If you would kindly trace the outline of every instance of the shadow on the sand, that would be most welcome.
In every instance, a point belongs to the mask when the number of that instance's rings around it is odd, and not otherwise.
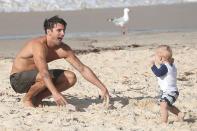
[[[101,99],[99,99],[99,97],[95,99],[91,98],[91,97],[79,99],[79,98],[71,96],[71,98],[70,96],[68,102],[76,106],[77,106],[78,110],[83,112],[87,108],[94,103],[95,104],[99,104],[103,102],[103,100]],[[127,105],[128,105],[129,101],[127,97],[112,97],[114,98],[110,98],[110,105],[111,105],[113,106],[115,101],[116,101],[122,104],[123,106],[123,107]],[[109,108],[112,109],[114,108]]]
[[[79,99],[79,98],[71,96],[68,96],[70,97],[66,97],[68,98],[68,102],[76,106],[79,110],[79,111],[83,111],[81,112],[85,111],[86,107],[87,108],[94,103],[94,104],[98,104],[103,102],[104,101],[98,98],[96,99],[89,98],[91,97],[85,98]],[[156,99],[154,98],[149,96],[145,97],[136,97],[132,98],[128,97],[121,97],[117,96],[115,97],[111,97],[110,100],[110,105],[113,107],[114,103],[117,102],[121,104],[122,105],[121,109],[122,108],[128,105],[129,104],[129,100],[132,99],[139,100],[153,98],[151,99]],[[110,108],[110,109],[114,109],[115,108]]]
[[[94,99],[89,97],[85,98],[81,98],[81,99],[77,97],[71,96],[66,96],[67,100],[67,102],[73,105],[77,108],[78,111],[85,112],[86,107],[87,108],[94,103],[97,104],[102,103],[102,100],[98,98],[99,99]],[[49,106],[57,106],[55,102],[53,101],[43,101],[43,104]]]
[[[83,98],[79,98],[72,96],[67,97],[68,99],[67,98],[68,103],[69,103],[76,106],[78,110],[78,111],[85,112],[86,107],[87,108],[94,103],[95,104],[103,103],[102,102],[102,100],[98,98],[96,99],[90,98],[92,97]]]
[[[195,123],[197,119],[197,118],[187,118],[189,119],[184,119],[183,122],[191,123]],[[172,124],[177,121],[170,121],[169,124]]]
[[[184,121],[186,121],[188,123],[195,123],[197,119],[197,118],[187,118],[189,119],[184,119]]]
[[[81,99],[77,97],[71,96],[66,96],[67,98],[68,103],[72,104],[72,105],[76,106],[78,111],[85,112],[85,109],[89,107],[90,105],[95,104],[99,104],[103,102],[103,100],[101,99],[99,99],[99,97],[95,99],[95,98],[88,97],[86,98],[81,98]],[[110,98],[110,105],[114,108],[110,108],[110,109],[114,109],[116,107],[113,107],[114,103],[117,102],[121,104],[122,105],[121,109],[122,108],[128,105],[129,104],[129,100],[132,99],[136,100],[151,99],[156,99],[153,97],[148,96],[146,97],[132,97],[134,98],[128,97],[121,97],[118,96]],[[53,101],[43,101],[44,104],[50,106],[56,106],[56,103]]]

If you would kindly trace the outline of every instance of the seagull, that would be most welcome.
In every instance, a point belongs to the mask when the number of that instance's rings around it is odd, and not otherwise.
[[[116,18],[112,18],[108,19],[109,22],[113,22],[116,26],[118,26],[122,28],[122,32],[124,36],[126,32],[125,29],[125,25],[129,20],[129,15],[128,14],[130,10],[128,8],[124,8],[124,15],[122,17],[118,18],[114,17]]]

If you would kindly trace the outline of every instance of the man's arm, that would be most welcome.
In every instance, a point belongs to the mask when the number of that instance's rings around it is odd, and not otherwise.
[[[67,50],[67,54],[68,53],[66,58],[65,59],[74,67],[79,71],[86,80],[90,82],[96,86],[100,89],[102,93],[102,97],[108,97],[109,99],[109,93],[107,89],[104,84],[100,81],[93,71],[87,66],[82,63],[75,55],[73,51],[70,49],[71,50]]]
[[[33,57],[35,64],[38,70],[40,75],[46,86],[52,94],[57,105],[65,105],[67,103],[65,99],[56,88],[53,83],[50,75],[48,69],[48,65],[46,61],[47,49],[44,44],[38,43],[33,43],[32,49]]]

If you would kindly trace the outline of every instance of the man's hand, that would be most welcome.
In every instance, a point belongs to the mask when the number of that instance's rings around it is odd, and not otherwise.
[[[55,101],[58,106],[65,106],[67,103],[66,99],[64,97],[61,93],[57,93],[53,94],[53,97]]]
[[[70,111],[76,111],[77,110],[75,106],[71,104],[66,104],[66,109],[68,109]]]
[[[101,95],[99,95],[99,98],[104,100],[103,101],[104,106],[108,108],[109,107],[110,97],[108,90],[105,88],[105,90],[101,90]]]

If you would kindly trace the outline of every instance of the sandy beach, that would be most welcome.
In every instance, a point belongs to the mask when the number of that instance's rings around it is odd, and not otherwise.
[[[83,131],[91,131],[95,129],[99,131],[118,130],[166,130],[193,131],[197,130],[197,88],[197,65],[196,61],[197,49],[197,32],[167,32],[165,33],[152,33],[133,35],[122,37],[100,37],[91,43],[91,48],[94,48],[93,52],[89,52],[79,53],[78,56],[82,62],[86,64],[93,69],[100,79],[105,83],[109,90],[111,97],[111,104],[113,108],[107,109],[103,108],[101,100],[98,99],[98,89],[83,79],[79,73],[63,60],[60,60],[50,63],[50,68],[55,68],[68,69],[75,72],[78,78],[78,83],[72,88],[62,93],[67,97],[69,102],[77,107],[77,111],[70,111],[65,108],[56,107],[52,98],[45,99],[44,101],[46,105],[44,108],[24,108],[20,101],[23,94],[16,94],[11,88],[9,84],[9,72],[11,67],[12,59],[8,58],[1,58],[0,63],[1,72],[0,81],[1,92],[0,95],[1,106],[0,110],[0,130],[39,130],[43,131],[47,129],[52,131],[57,130],[65,130],[74,131],[78,130]],[[159,125],[160,115],[156,97],[158,94],[158,88],[156,79],[148,66],[148,59],[153,53],[153,48],[160,44],[168,44],[172,47],[176,64],[178,69],[178,87],[180,91],[180,95],[175,105],[179,107],[186,115],[184,122],[176,122],[174,116],[170,113],[169,122],[169,126],[165,128]],[[104,45],[113,45],[114,48],[107,48],[107,47],[100,49]],[[76,38],[74,42],[78,41]],[[128,45],[126,46],[119,46],[121,45]]]
[[[74,87],[64,92],[63,93],[69,102],[77,107],[75,111],[62,107],[57,107],[52,97],[44,99],[45,108],[26,108],[22,106],[21,99],[25,94],[16,94],[10,86],[9,77],[13,58],[20,49],[30,38],[14,39],[1,39],[0,42],[0,97],[0,130],[3,131],[91,131],[95,130],[98,131],[167,131],[196,131],[197,129],[197,51],[197,37],[196,24],[194,14],[189,16],[188,14],[197,9],[195,7],[197,4],[188,4],[184,9],[180,11],[183,5],[175,5],[178,12],[169,14],[171,22],[165,24],[161,22],[165,19],[157,20],[162,23],[155,27],[153,23],[145,18],[134,16],[140,20],[145,20],[141,24],[136,22],[129,24],[129,29],[134,30],[150,28],[165,29],[165,31],[156,32],[152,31],[144,32],[131,32],[125,36],[118,35],[114,36],[98,36],[76,37],[65,38],[65,43],[72,47],[81,61],[92,69],[99,78],[107,87],[111,96],[110,107],[109,109],[104,108],[101,101],[98,96],[98,89],[83,78],[73,67],[63,60],[59,60],[49,63],[49,68],[54,68],[67,69],[76,73],[78,80]],[[178,122],[173,114],[169,114],[169,124],[166,128],[160,125],[160,111],[157,99],[159,89],[156,78],[148,65],[150,56],[154,53],[154,48],[161,44],[167,44],[171,46],[173,50],[173,54],[178,72],[178,77],[177,86],[181,94],[175,104],[178,108],[186,114],[183,122]],[[5,25],[0,24],[1,28],[0,35],[10,35],[37,34],[42,33],[42,24],[44,16],[50,16],[50,13],[21,13],[13,13],[7,14],[1,13],[0,17]],[[62,12],[62,15],[68,16],[68,20],[73,20],[71,27],[68,28],[68,33],[72,33],[70,28],[76,32],[94,32],[98,29],[104,29],[104,27],[101,28],[102,22],[97,21],[95,26],[91,26],[91,21],[88,27],[78,25],[71,17],[76,16],[78,12]],[[114,29],[113,25],[108,24],[104,24],[107,32],[117,31],[117,28]],[[95,14],[102,16],[97,9],[90,13],[82,12],[91,16]],[[154,8],[159,8],[158,7],[147,7],[146,11],[151,11],[154,17]],[[110,15],[117,13],[120,9],[113,10],[109,9]],[[183,31],[167,31],[172,27]],[[179,18],[177,14],[181,14],[181,11],[188,12]],[[21,18],[23,17],[30,21],[29,25]],[[132,9],[140,12],[142,7]],[[13,17],[18,19],[18,23],[13,21]],[[161,6],[160,9],[166,10],[167,7]],[[163,18],[167,17],[161,12]],[[184,21],[177,23],[176,22],[184,19]],[[24,24],[23,29],[22,26],[16,24]],[[10,24],[11,28],[5,28]],[[107,15],[103,15],[104,20]],[[39,19],[34,18],[39,15]],[[171,6],[167,8],[173,9]],[[173,17],[177,15],[177,19]],[[57,12],[53,12],[55,15]]]

